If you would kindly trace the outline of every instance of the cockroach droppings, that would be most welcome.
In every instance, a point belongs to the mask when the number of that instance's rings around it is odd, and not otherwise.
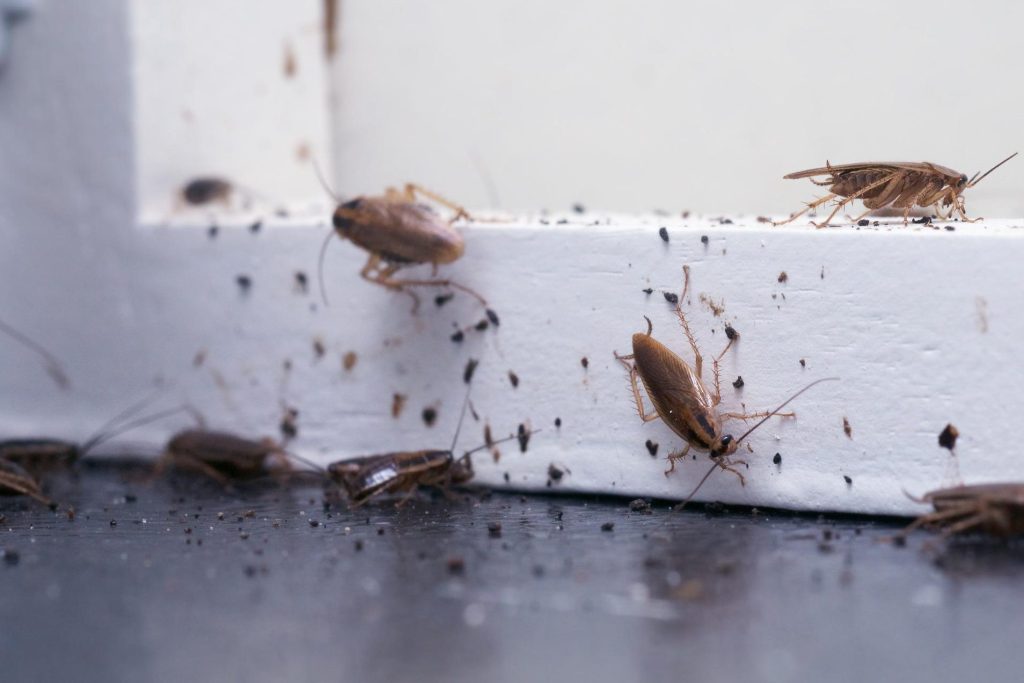
[[[355,366],[358,360],[357,352],[349,351],[342,355],[342,366],[345,371],[351,371]]]
[[[951,451],[955,448],[956,442],[959,435],[957,428],[950,423],[943,429],[938,438],[938,442],[940,446]]]
[[[479,363],[479,360],[471,358],[467,362],[464,370],[463,377],[464,383],[468,384],[471,382],[476,369]]]
[[[262,228],[262,220],[257,220],[249,225],[249,230],[251,234],[256,234],[260,232]]]
[[[218,236],[219,232],[219,227],[215,225],[211,225],[207,230],[207,235],[210,240],[214,239]]]
[[[589,367],[589,362],[588,358],[585,356],[581,358],[581,365],[585,370]]]
[[[295,287],[296,291],[302,294],[306,294],[308,291],[308,276],[302,271],[297,271],[294,273]]]
[[[778,465],[776,466],[781,465],[782,459],[782,458],[781,454],[777,452],[774,456],[773,459],[773,464]]]
[[[843,477],[846,484],[848,485],[852,485],[852,478],[847,475],[844,475]]]
[[[453,556],[448,558],[446,564],[449,573],[455,575],[462,575],[465,570],[465,560],[460,556]]]
[[[666,227],[660,227],[659,231],[659,235],[662,240],[667,243],[669,242],[669,235]]]
[[[299,414],[298,410],[288,407],[285,411],[280,423],[279,428],[283,436],[287,439],[295,438],[298,434],[297,418]]]
[[[852,439],[852,428],[849,422],[847,417],[843,416],[843,430],[845,434],[848,438]]]
[[[554,421],[554,424],[556,428],[560,428],[562,424],[562,421],[560,417],[556,417]]]
[[[496,327],[500,325],[500,320],[496,312],[492,309],[488,308],[485,312],[488,319],[492,325]]]
[[[780,283],[786,283],[788,280],[788,274],[784,271],[782,271],[778,276],[777,281]]]
[[[517,374],[513,371],[509,370],[508,375],[509,380],[513,388],[517,388],[519,384],[519,378]]]
[[[586,209],[581,203],[575,203],[572,207],[573,211],[578,214],[585,213]]]
[[[612,532],[614,529],[614,522],[604,522],[600,528],[602,532]]]
[[[870,220],[865,218],[866,219],[860,219],[857,224],[857,225],[861,227],[865,227],[869,225],[870,224]]]
[[[566,472],[552,463],[549,466],[547,471],[548,479],[547,485],[551,486],[552,482],[559,482],[563,477]]]
[[[709,237],[706,235],[702,235],[700,239],[701,243],[706,246],[709,244]]]
[[[250,276],[244,274],[236,275],[236,282],[238,286],[243,293],[247,293],[251,288],[252,284],[252,280]]]
[[[326,353],[326,348],[322,338],[318,337],[313,339],[313,348],[314,354],[317,360],[321,359]]]
[[[674,305],[679,303],[679,298],[677,294],[670,292],[663,292],[664,299],[670,304]]]
[[[427,427],[431,427],[435,422],[437,418],[437,410],[432,407],[428,407],[423,409],[422,414],[422,418]]]
[[[462,330],[458,330],[452,334],[450,338],[453,342],[457,343],[461,343],[464,339],[464,334]]]
[[[653,288],[646,288],[642,290],[646,295],[650,295],[654,292]]]
[[[730,341],[737,339],[740,335],[732,325],[727,323],[725,326],[724,330],[727,337]]]
[[[500,538],[502,535],[502,524],[499,522],[489,522],[488,525],[488,531],[489,537],[494,538]]]
[[[645,441],[645,446],[651,456],[655,457],[658,451],[659,447],[658,443],[649,439]]]
[[[439,308],[443,306],[452,299],[454,298],[454,293],[444,293],[436,296],[434,300],[435,301],[435,305]]]
[[[807,367],[806,366],[806,360],[803,358],[802,357],[799,361],[800,366],[803,368]]]
[[[520,423],[517,430],[517,439],[521,453],[526,453],[531,434],[524,424]]]
[[[732,386],[737,390],[743,387],[745,383],[742,376],[737,376],[736,380],[732,382]]]
[[[475,324],[474,328],[478,331],[485,331],[489,327],[489,323],[487,319],[482,319]]]

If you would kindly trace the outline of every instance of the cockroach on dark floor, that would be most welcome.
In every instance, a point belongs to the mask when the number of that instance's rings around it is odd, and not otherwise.
[[[689,501],[716,468],[732,472],[739,477],[741,484],[745,483],[744,476],[733,466],[746,463],[730,459],[744,439],[773,416],[793,416],[793,413],[781,413],[782,409],[798,396],[818,383],[838,378],[820,379],[807,385],[773,410],[749,413],[719,412],[717,408],[721,401],[719,362],[735,341],[731,338],[721,353],[713,359],[713,391],[709,390],[702,379],[703,359],[681,307],[677,302],[674,309],[695,357],[694,368],[651,336],[653,326],[649,318],[647,333],[635,333],[632,338],[633,353],[625,356],[613,355],[628,369],[632,392],[640,418],[646,423],[661,418],[686,444],[681,450],[668,454],[669,466],[666,476],[674,470],[676,461],[686,456],[692,448],[707,451],[714,463],[707,473],[680,506]],[[747,420],[761,418],[755,425],[737,438],[724,430],[724,421],[736,419]],[[655,410],[655,415],[646,412],[637,382],[639,377]],[[685,301],[689,281],[688,276],[681,299]]]
[[[933,505],[934,512],[922,515],[897,535],[896,539],[903,539],[913,530],[922,527],[936,529],[944,538],[978,531],[1003,539],[1024,535],[1024,483],[991,483],[958,486],[931,491],[918,498],[910,497],[916,502]]]
[[[328,476],[344,488],[348,495],[352,507],[357,507],[379,496],[402,493],[406,494],[395,505],[400,506],[413,496],[420,486],[436,487],[447,495],[451,486],[465,484],[474,476],[471,455],[476,452],[519,437],[512,435],[483,445],[465,452],[461,457],[454,457],[454,450],[469,403],[468,390],[450,449],[438,450],[404,451],[351,458],[331,463],[327,468]]]
[[[27,470],[15,462],[0,458],[0,495],[6,496],[21,495],[26,495],[52,508],[56,507],[54,503],[42,493],[39,483]]]
[[[0,440],[0,459],[12,462],[22,467],[33,475],[38,476],[46,472],[71,466],[97,446],[129,431],[180,412],[182,408],[178,407],[160,411],[140,418],[130,419],[148,403],[148,399],[127,409],[110,420],[82,443],[52,438],[19,438]]]
[[[178,469],[189,470],[203,474],[225,486],[236,480],[249,480],[259,478],[273,473],[267,466],[269,460],[275,460],[283,471],[290,472],[292,468],[290,458],[295,456],[286,452],[282,445],[269,438],[256,440],[238,436],[232,433],[193,428],[178,432],[167,443],[164,453],[158,461],[153,476],[160,475],[168,464]]]
[[[70,385],[70,381],[60,361],[50,352],[40,344],[4,321],[0,319],[0,331],[26,348],[32,351],[42,360],[44,369],[54,382],[62,389],[67,389]]]
[[[829,201],[839,198],[831,214],[821,223],[811,223],[819,228],[827,227],[839,210],[854,200],[861,199],[867,211],[853,220],[854,224],[873,211],[889,206],[903,210],[903,224],[907,225],[911,210],[916,206],[933,208],[940,220],[948,220],[956,213],[965,222],[981,220],[967,218],[962,193],[977,184],[992,172],[1018,154],[1014,153],[979,177],[977,173],[971,178],[952,169],[928,162],[869,162],[826,166],[787,174],[784,179],[809,178],[816,185],[829,187],[829,194],[807,204],[805,208],[774,225],[785,224]],[[827,180],[815,180],[815,176],[828,176]]]
[[[461,218],[472,218],[463,207],[417,185],[408,182],[402,190],[388,188],[382,196],[362,196],[343,202],[335,197],[338,204],[332,216],[333,229],[324,240],[319,257],[319,280],[322,298],[327,302],[323,276],[324,257],[332,235],[347,239],[370,254],[360,274],[364,279],[392,290],[408,294],[414,301],[413,312],[417,311],[420,304],[419,296],[410,288],[428,286],[453,288],[467,293],[486,306],[486,300],[473,289],[448,279],[436,279],[437,266],[454,262],[464,254],[465,246],[462,236],[452,225]],[[403,268],[420,264],[431,264],[434,278],[426,279],[399,279],[394,276]],[[422,202],[423,197],[452,210],[455,214],[449,219],[443,218],[429,205]],[[334,195],[320,176],[324,189]]]

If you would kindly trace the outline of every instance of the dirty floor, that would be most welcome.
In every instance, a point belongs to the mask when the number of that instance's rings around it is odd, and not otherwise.
[[[927,533],[914,534],[903,549],[879,541],[899,528],[897,521],[786,515],[768,511],[699,509],[676,513],[656,502],[652,513],[631,510],[627,500],[472,492],[453,502],[424,496],[400,509],[381,504],[354,511],[325,507],[322,488],[313,481],[281,487],[271,481],[227,491],[207,481],[174,476],[150,483],[141,467],[100,464],[49,477],[48,491],[77,510],[74,519],[23,499],[0,498],[0,624],[0,669],[3,681],[298,681],[303,680],[416,681],[662,681],[945,681],[1018,679],[1024,659],[1024,545],[976,540],[926,549]]]

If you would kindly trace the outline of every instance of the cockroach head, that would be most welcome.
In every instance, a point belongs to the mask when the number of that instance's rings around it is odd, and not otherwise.
[[[351,212],[358,210],[361,204],[361,198],[356,198],[347,202],[338,205],[333,214],[332,219],[332,223],[336,232],[342,237],[347,237],[349,231],[353,222]]]
[[[731,455],[733,453],[737,450],[739,443],[731,434],[726,434],[721,437],[718,442],[710,451],[710,455],[713,457],[718,457]]]

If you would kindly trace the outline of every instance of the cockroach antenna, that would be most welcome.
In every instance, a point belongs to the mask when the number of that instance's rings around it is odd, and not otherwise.
[[[464,452],[461,457],[465,458],[477,452],[493,446],[520,438],[518,434],[511,434],[511,435],[492,441],[488,444],[486,443]],[[526,436],[531,437],[535,434],[543,431],[542,427],[537,429],[526,432]]]
[[[977,177],[978,173],[975,174],[967,184],[968,188],[975,186],[988,175],[1001,166],[1019,154],[1016,152],[997,164],[980,177]]]
[[[47,373],[61,389],[67,389],[70,385],[70,381],[60,361],[50,352],[40,344],[2,320],[0,320],[0,331],[10,337],[35,353],[42,359],[44,367]]]
[[[840,377],[828,377],[816,380],[810,383],[792,395],[786,400],[766,415],[738,438],[734,441],[737,445],[740,443],[769,419],[777,414],[791,402],[808,390],[821,383],[829,381],[838,381]],[[718,466],[720,464],[716,461],[702,478],[698,484],[684,500],[673,508],[675,510],[682,510],[700,489]]]
[[[325,255],[330,241],[336,231],[332,228],[328,233],[323,242],[320,250],[318,262],[318,280],[320,292],[325,306],[329,306],[323,276],[323,267]],[[328,196],[332,198],[336,204],[342,205],[343,201],[329,185],[326,181],[315,155],[311,161],[316,176],[322,188]]]

